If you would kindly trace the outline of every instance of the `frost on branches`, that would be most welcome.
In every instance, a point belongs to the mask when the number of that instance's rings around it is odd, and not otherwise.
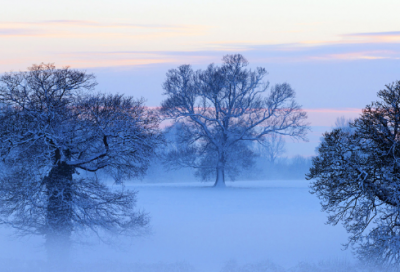
[[[135,210],[135,192],[125,190],[124,188],[111,190],[94,175],[90,178],[77,175],[80,170],[95,172],[101,169],[113,177],[121,186],[124,179],[136,177],[144,173],[156,145],[161,142],[158,130],[159,119],[145,108],[142,101],[120,95],[94,94],[90,92],[96,86],[93,75],[67,68],[57,69],[51,64],[33,65],[27,72],[7,73],[0,77],[0,156],[1,160],[0,193],[0,222],[14,227],[21,235],[36,234],[45,236],[49,254],[59,254],[60,248],[68,248],[72,234],[88,230],[95,232],[100,237],[104,231],[115,234],[136,235],[149,223],[146,215]]]
[[[399,147],[400,113],[400,80],[378,92],[378,96],[381,100],[368,105],[363,111],[361,116],[349,125],[353,129],[335,129],[331,132],[324,134],[323,140],[318,149],[318,156],[313,159],[313,165],[307,178],[312,180],[311,191],[320,198],[323,209],[329,213],[328,222],[334,225],[341,221],[350,234],[350,238],[346,246],[353,245],[359,258],[367,262],[377,262],[382,264],[395,265],[400,265],[400,151]]]
[[[172,119],[175,125],[179,125],[179,148],[168,153],[166,162],[171,166],[193,167],[207,170],[200,173],[203,177],[210,173],[216,175],[215,186],[225,186],[225,170],[237,170],[241,167],[249,166],[252,153],[247,143],[257,141],[262,143],[267,135],[274,134],[285,135],[299,139],[304,139],[308,128],[306,122],[307,115],[296,102],[294,90],[287,83],[275,85],[271,88],[263,80],[267,72],[263,67],[255,70],[246,69],[248,62],[243,56],[239,55],[228,55],[224,57],[222,66],[210,65],[204,70],[194,71],[190,65],[183,65],[168,72],[163,87],[167,98],[162,104],[162,112],[166,118]]]

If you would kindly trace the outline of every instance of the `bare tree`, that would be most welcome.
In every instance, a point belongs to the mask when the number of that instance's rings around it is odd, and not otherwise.
[[[0,112],[0,157],[2,161],[2,170],[0,178],[0,209],[1,223],[7,224],[17,229],[19,234],[36,234],[45,236],[47,248],[51,258],[62,259],[67,252],[60,253],[64,247],[67,251],[72,234],[88,230],[93,231],[101,237],[103,230],[118,234],[135,235],[149,223],[146,214],[135,211],[135,192],[127,191],[122,185],[121,190],[111,190],[95,176],[89,177],[78,177],[79,170],[96,173],[100,169],[112,176],[121,186],[124,179],[135,177],[144,174],[155,147],[161,140],[158,130],[159,119],[144,107],[143,101],[120,95],[93,94],[89,92],[96,86],[94,75],[67,68],[57,69],[51,64],[33,65],[27,72],[7,73],[0,77],[0,101],[3,105]]]
[[[400,126],[400,80],[392,84],[386,85],[385,89],[378,92],[379,101],[366,106],[360,117],[346,126],[346,122],[338,122],[339,127],[330,132],[325,133],[322,141],[318,149],[318,156],[313,159],[313,164],[307,178],[312,179],[311,188],[312,192],[320,198],[323,209],[329,213],[328,223],[335,225],[341,221],[350,235],[347,246],[351,245],[355,247],[355,252],[362,261],[368,263],[376,262],[387,265],[395,265],[398,271],[400,263],[400,249],[399,245],[400,235],[400,186],[400,152],[399,148]]]
[[[163,86],[167,98],[162,104],[162,113],[168,118],[181,125],[181,143],[184,143],[188,150],[195,153],[197,157],[209,156],[216,172],[216,179],[215,186],[225,186],[225,171],[232,152],[236,146],[244,147],[240,142],[250,141],[258,141],[262,142],[267,135],[274,134],[286,135],[299,139],[304,139],[308,128],[305,122],[306,114],[295,101],[295,93],[288,83],[276,85],[269,89],[267,83],[262,80],[267,73],[264,68],[258,68],[254,71],[244,68],[249,64],[241,54],[236,55],[228,55],[223,58],[223,65],[219,67],[213,64],[209,65],[206,70],[194,71],[190,65],[183,65],[175,69],[168,71],[166,80]],[[179,161],[183,164],[184,156]],[[215,154],[210,157],[209,152]]]
[[[258,154],[259,152],[261,156],[263,156],[267,157],[269,161],[273,164],[275,163],[276,159],[280,156],[285,153],[285,141],[281,135],[276,134],[272,134],[267,137],[265,137],[265,139],[261,144],[257,144],[258,150]]]
[[[344,131],[351,133],[354,129],[349,125],[354,122],[354,120],[350,118],[347,119],[343,116],[341,116],[336,119],[334,128],[341,129]]]
[[[177,170],[181,168],[193,168],[195,176],[199,178],[204,182],[216,177],[216,167],[217,156],[218,154],[213,145],[203,145],[195,143],[191,143],[186,140],[191,138],[186,137],[185,128],[180,123],[176,123],[175,125],[168,128],[167,131],[169,142],[161,159],[164,166],[169,170]],[[231,180],[235,180],[242,170],[249,169],[255,164],[254,156],[257,156],[251,148],[243,142],[239,142],[229,148],[229,155],[226,159],[225,166],[225,171]]]

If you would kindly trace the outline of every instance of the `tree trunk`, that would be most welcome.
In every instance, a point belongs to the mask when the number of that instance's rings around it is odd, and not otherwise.
[[[217,165],[216,171],[217,175],[214,187],[218,187],[221,188],[226,187],[225,182],[224,176],[225,164],[225,159],[223,153],[221,154],[220,152],[219,157],[219,159]]]
[[[64,267],[68,263],[70,247],[70,238],[72,231],[72,175],[74,171],[73,167],[69,166],[64,162],[58,162],[57,165],[52,168],[46,180],[46,186],[48,198],[46,221],[46,232],[45,236],[46,240],[46,247],[49,263],[53,266],[60,266]]]
[[[217,170],[217,175],[216,180],[214,186],[215,187],[220,187],[218,188],[226,187],[224,179],[224,168],[222,167],[217,167],[216,172]]]

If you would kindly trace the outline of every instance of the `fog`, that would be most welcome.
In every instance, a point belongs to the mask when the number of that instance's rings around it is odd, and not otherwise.
[[[342,244],[347,241],[347,234],[342,226],[325,225],[326,215],[321,212],[318,199],[309,193],[308,181],[300,179],[297,180],[240,180],[233,182],[227,182],[227,189],[214,189],[211,183],[195,181],[154,183],[141,181],[128,182],[126,187],[138,191],[138,208],[146,211],[151,217],[151,230],[146,234],[131,240],[123,239],[117,240],[111,245],[105,245],[95,239],[91,245],[74,244],[70,264],[55,269],[47,267],[43,240],[37,237],[11,239],[12,229],[1,227],[1,271],[144,271],[172,271],[176,272],[195,271],[213,272],[290,271],[378,271],[358,268],[350,250],[343,250]]]
[[[269,158],[263,156],[254,158],[254,164],[251,170],[240,172],[235,178],[235,180],[257,180],[261,181],[266,180],[299,180],[304,179],[306,174],[311,166],[311,157],[306,157],[298,155],[292,158],[283,157],[279,158],[274,162],[270,162]],[[201,181],[200,177],[196,176],[195,170],[192,168],[184,168],[169,170],[165,168],[160,160],[155,159],[152,163],[145,176],[140,179],[142,182],[149,183],[157,183],[164,182],[168,183],[173,182],[180,182],[180,183]],[[228,174],[225,179],[233,181]]]

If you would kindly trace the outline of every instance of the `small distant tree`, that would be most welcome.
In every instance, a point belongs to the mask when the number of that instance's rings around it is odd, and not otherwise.
[[[95,232],[100,237],[104,230],[114,234],[136,235],[148,225],[148,217],[143,213],[135,211],[136,192],[125,190],[122,185],[121,190],[111,189],[96,177],[82,177],[78,175],[80,171],[96,172],[100,170],[112,176],[119,185],[126,179],[136,177],[144,173],[155,148],[161,140],[158,131],[159,119],[144,107],[143,101],[120,95],[91,94],[96,84],[94,75],[68,68],[57,69],[51,63],[31,66],[27,72],[7,73],[0,77],[0,149],[1,168],[0,183],[0,223],[6,224],[16,229],[20,235],[36,234],[45,236],[50,260],[61,260],[66,258],[72,234],[88,230]]]
[[[354,129],[349,125],[354,122],[354,120],[350,118],[347,119],[343,116],[339,117],[338,117],[335,122],[335,128],[342,129],[344,131],[350,132]]]
[[[269,83],[262,81],[267,73],[264,68],[258,68],[254,71],[246,68],[248,62],[241,54],[224,56],[222,66],[210,65],[204,70],[194,71],[190,65],[183,65],[168,72],[163,87],[167,98],[162,103],[162,112],[166,118],[172,119],[175,124],[180,123],[180,147],[170,154],[168,164],[173,164],[204,169],[204,163],[213,167],[216,175],[215,186],[225,186],[225,171],[229,168],[238,170],[241,165],[246,165],[251,152],[246,142],[256,141],[263,142],[267,135],[275,134],[286,135],[298,139],[304,139],[308,128],[306,122],[307,115],[296,102],[294,90],[286,83],[276,85],[269,89]]]
[[[323,209],[329,213],[328,223],[335,225],[341,221],[350,235],[349,241],[346,246],[351,245],[355,247],[358,257],[366,263],[377,262],[381,264],[400,265],[400,259],[400,151],[399,147],[400,131],[400,80],[392,84],[386,85],[385,89],[378,92],[379,101],[375,102],[363,109],[361,116],[350,123],[350,129],[341,122],[340,126],[332,131],[325,133],[322,141],[318,149],[318,155],[313,160],[307,179],[312,180],[311,187],[311,192],[319,197]]]
[[[260,146],[260,153],[264,156],[268,158],[268,161],[274,164],[277,158],[284,154],[286,150],[285,149],[285,141],[281,135],[276,134],[272,134],[268,137],[265,137],[265,141],[262,142]]]

